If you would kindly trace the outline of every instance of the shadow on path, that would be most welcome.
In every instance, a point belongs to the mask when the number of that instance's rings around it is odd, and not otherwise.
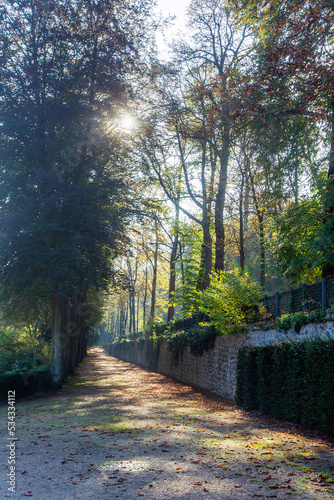
[[[287,498],[328,499],[334,497],[334,452],[332,444],[324,440],[320,435],[293,425],[242,411],[233,402],[206,394],[163,376],[108,356],[99,348],[94,348],[62,389],[55,394],[45,394],[18,401],[16,407],[15,477],[15,493],[8,491],[8,435],[2,435],[1,454],[1,470],[4,478],[0,487],[0,498],[20,498],[24,495],[43,500],[74,499],[116,499],[131,500],[140,498],[193,500],[205,498],[216,499]],[[7,406],[1,406],[1,421],[7,422]]]

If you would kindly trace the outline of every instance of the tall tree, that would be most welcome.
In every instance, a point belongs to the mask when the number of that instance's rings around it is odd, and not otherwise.
[[[215,233],[216,237],[215,270],[224,270],[225,249],[224,213],[228,173],[228,164],[232,139],[239,107],[243,98],[237,90],[236,84],[240,79],[242,68],[245,68],[250,47],[246,42],[249,35],[247,25],[237,30],[231,11],[223,0],[192,0],[189,12],[189,19],[193,34],[194,45],[183,43],[178,47],[178,52],[182,59],[194,67],[205,68],[209,76],[206,82],[198,88],[198,92],[207,97],[211,103],[208,117],[214,124],[214,133],[211,137],[211,144],[214,149],[219,161],[219,170],[218,183],[215,201]]]
[[[53,337],[52,380],[58,386],[67,374],[72,351],[76,348],[72,339],[77,335],[83,336],[82,309],[89,290],[106,289],[112,278],[111,259],[123,251],[127,210],[125,194],[127,190],[121,175],[124,164],[124,150],[114,134],[111,140],[107,127],[125,101],[127,92],[126,75],[135,70],[139,52],[148,38],[144,21],[148,5],[145,1],[116,3],[110,0],[61,0],[57,3],[34,0],[8,0],[2,5],[0,15],[0,113],[2,150],[0,158],[1,240],[0,245],[2,294],[5,299],[13,288],[18,295],[32,294],[42,297],[52,305]]]
[[[231,0],[229,4],[234,5],[242,20],[251,23],[258,36],[258,51],[260,55],[260,70],[254,80],[254,87],[264,90],[267,95],[266,100],[257,102],[256,112],[262,115],[267,107],[269,97],[271,104],[271,109],[267,116],[280,117],[300,115],[324,123],[328,130],[328,164],[327,173],[328,179],[323,200],[324,208],[323,218],[329,244],[333,245],[333,239],[334,187],[334,97],[333,35],[334,3],[330,0],[301,0],[297,2],[290,0]],[[323,277],[334,276],[334,266],[332,260],[323,266]]]

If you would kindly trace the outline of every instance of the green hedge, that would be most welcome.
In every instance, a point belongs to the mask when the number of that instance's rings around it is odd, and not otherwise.
[[[24,397],[32,394],[38,391],[48,388],[50,381],[50,365],[44,365],[33,370],[24,372],[11,372],[0,375],[0,400],[7,400],[8,395],[8,391],[15,391],[16,397]]]
[[[259,347],[245,347],[239,351],[237,374],[236,401],[244,408],[250,410],[258,409],[275,417],[286,419],[328,432],[334,433],[334,340],[315,340],[299,342],[286,342],[278,345]]]

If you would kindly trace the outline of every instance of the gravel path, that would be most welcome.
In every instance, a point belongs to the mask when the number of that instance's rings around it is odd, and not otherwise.
[[[41,500],[92,499],[115,499],[130,500],[142,498],[167,500],[226,499],[276,499],[300,498],[316,500],[334,498],[334,445],[314,433],[293,425],[241,411],[231,401],[206,395],[175,381],[108,356],[100,348],[94,348],[77,370],[75,376],[57,393],[36,396],[16,402],[16,440],[12,450],[12,458],[15,454],[15,492],[8,491],[10,449],[7,428],[7,405],[0,406],[0,416],[4,431],[1,436],[1,472],[0,499],[28,496]]]

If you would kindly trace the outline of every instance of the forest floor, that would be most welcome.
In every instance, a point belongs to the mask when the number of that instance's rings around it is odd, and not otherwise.
[[[0,499],[28,497],[45,500],[92,499],[132,500],[141,498],[166,500],[227,499],[334,499],[334,444],[319,434],[295,425],[240,410],[233,402],[201,392],[171,379],[108,356],[99,348],[93,348],[62,389],[52,394],[40,394],[16,402],[15,493],[8,491],[8,460],[10,450],[7,430],[1,434],[0,465],[1,476]],[[0,415],[3,430],[7,428],[7,405],[1,404]]]

